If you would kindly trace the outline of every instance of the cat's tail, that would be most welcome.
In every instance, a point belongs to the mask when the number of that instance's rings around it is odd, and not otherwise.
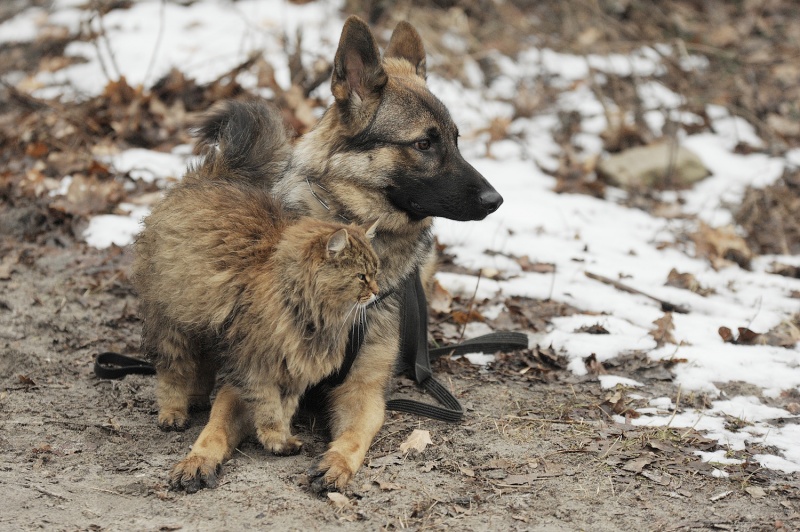
[[[194,131],[200,151],[204,156],[202,162],[187,175],[200,180],[246,181],[250,184],[271,187],[284,172],[290,155],[290,147],[281,114],[277,109],[263,101],[253,100],[227,101],[214,106]]]

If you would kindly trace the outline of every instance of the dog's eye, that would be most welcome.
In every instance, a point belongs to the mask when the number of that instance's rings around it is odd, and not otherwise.
[[[431,148],[431,143],[430,139],[423,139],[416,142],[415,146],[418,150],[422,151],[426,151]]]

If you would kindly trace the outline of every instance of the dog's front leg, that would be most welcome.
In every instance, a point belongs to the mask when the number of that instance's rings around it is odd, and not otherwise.
[[[333,489],[341,490],[348,484],[362,464],[373,439],[382,426],[385,415],[385,392],[393,373],[395,358],[398,351],[398,337],[397,327],[391,319],[385,319],[383,323],[371,323],[369,332],[354,364],[343,383],[332,391],[330,408],[332,440],[327,450],[309,472],[312,490],[319,492]]]

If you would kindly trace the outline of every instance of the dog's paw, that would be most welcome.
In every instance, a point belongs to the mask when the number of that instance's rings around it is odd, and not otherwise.
[[[294,436],[281,431],[266,429],[257,429],[257,437],[259,441],[267,451],[279,456],[288,456],[298,454],[302,448],[303,442]]]
[[[170,474],[169,483],[170,489],[178,491],[183,489],[188,493],[194,493],[204,488],[215,488],[218,484],[219,474],[221,470],[221,464],[201,456],[190,456],[178,463],[172,470]]]
[[[317,493],[323,493],[329,491],[340,491],[344,489],[353,477],[354,472],[343,455],[336,451],[329,450],[317,459],[316,463],[310,468],[308,472],[311,490]]]
[[[163,410],[159,412],[158,419],[158,427],[164,431],[185,431],[189,426],[189,418],[187,413],[173,410],[167,411]]]

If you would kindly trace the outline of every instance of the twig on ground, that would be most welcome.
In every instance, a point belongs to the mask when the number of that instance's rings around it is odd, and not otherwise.
[[[254,461],[255,459],[254,457],[244,452],[239,448],[235,448],[236,452],[237,452],[250,459]]]
[[[590,278],[612,286],[621,291],[644,296],[659,303],[663,311],[668,312],[675,312],[683,314],[689,313],[689,309],[681,305],[671,303],[648,294],[620,282],[600,275],[585,271],[585,275]]]
[[[672,415],[665,428],[669,428],[677,413],[679,405],[681,394],[682,388],[680,385],[677,392],[676,399],[675,408]]]
[[[89,489],[100,492],[106,493],[123,497],[128,498],[130,498],[130,496],[125,494],[106,489],[98,488],[89,486]]]
[[[543,418],[537,418],[522,416],[510,415],[506,415],[502,417],[512,420],[531,421],[531,422],[544,423],[562,424],[573,425],[589,425],[585,421],[549,419]]]
[[[480,281],[482,277],[482,270],[479,272],[474,291],[469,303],[467,311],[467,318],[464,323],[461,330],[459,338],[456,344],[460,344],[463,340],[464,335],[466,327],[469,321],[469,317],[471,316]]]
[[[55,493],[40,487],[34,486],[32,486],[33,489],[47,496],[66,501],[70,500],[68,497]]]

